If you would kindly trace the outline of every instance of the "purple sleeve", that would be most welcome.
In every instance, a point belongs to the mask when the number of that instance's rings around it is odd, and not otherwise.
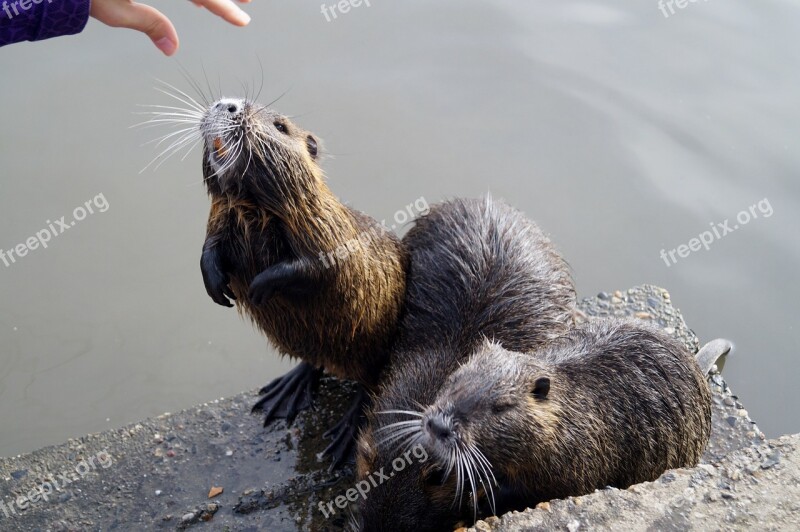
[[[42,40],[54,37],[79,33],[83,30],[88,20],[91,0],[0,0],[0,46],[27,40],[33,41]]]

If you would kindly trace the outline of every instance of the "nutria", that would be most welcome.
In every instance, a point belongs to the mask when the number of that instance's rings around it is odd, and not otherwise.
[[[199,125],[204,142],[203,174],[212,203],[201,264],[206,289],[214,302],[231,308],[234,299],[240,313],[246,314],[283,354],[303,361],[295,370],[265,386],[253,410],[265,411],[265,425],[275,417],[293,418],[300,410],[308,407],[323,370],[343,379],[351,379],[368,388],[376,387],[382,366],[386,364],[403,304],[407,256],[400,241],[376,220],[341,203],[326,185],[319,164],[319,139],[273,110],[243,99],[220,99],[207,109]],[[364,392],[362,387],[351,410],[333,431],[334,441],[326,452],[333,454],[334,466],[342,461],[357,429]]]
[[[534,350],[567,331],[574,324],[575,292],[568,266],[539,228],[518,211],[502,203],[487,198],[482,200],[455,200],[433,207],[428,215],[419,219],[403,240],[410,254],[405,312],[401,320],[398,340],[365,429],[359,437],[356,474],[361,481],[377,470],[390,471],[405,432],[386,434],[385,428],[408,419],[406,411],[418,411],[422,405],[431,404],[448,377],[488,337],[521,351]],[[441,491],[429,478],[437,475],[438,467],[423,463],[413,463],[370,492],[359,511],[360,527],[365,530],[439,530],[442,524],[460,520],[463,509],[453,508],[452,499],[440,500],[436,494]]]
[[[432,404],[414,417],[416,431],[409,430],[408,445],[423,445],[443,471],[439,496],[459,503],[464,493],[472,495],[468,502],[473,508],[477,494],[479,516],[523,509],[551,499],[582,495],[609,486],[620,488],[655,479],[669,469],[695,466],[708,443],[711,426],[711,395],[705,377],[718,357],[730,350],[730,343],[719,340],[707,345],[695,359],[681,343],[644,323],[631,321],[595,320],[582,324],[534,354],[515,353],[488,339],[463,366],[452,373]]]

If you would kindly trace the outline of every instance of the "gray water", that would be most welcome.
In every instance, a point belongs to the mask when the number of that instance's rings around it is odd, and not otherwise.
[[[700,338],[729,337],[738,347],[725,366],[725,377],[769,436],[800,430],[796,321],[800,147],[800,60],[800,4],[788,1],[711,0],[691,4],[665,19],[656,0],[525,2],[517,0],[373,1],[327,22],[318,3],[259,0],[247,7],[254,21],[244,30],[226,26],[185,2],[150,1],[173,17],[183,41],[177,60],[194,76],[234,97],[263,81],[262,102],[285,95],[274,106],[326,140],[325,166],[332,189],[346,202],[383,220],[422,196],[430,203],[447,197],[492,194],[506,199],[536,219],[551,235],[571,263],[581,296],[653,282],[666,288]],[[173,104],[153,88],[158,78],[188,90],[177,61],[161,57],[144,36],[92,22],[81,36],[0,48],[0,175],[0,249],[9,250],[82,205],[87,215],[68,230],[0,271],[0,455],[15,454],[259,386],[290,368],[235,311],[216,306],[205,294],[198,266],[209,204],[201,180],[199,151],[138,174],[157,152],[143,144],[159,133],[128,128],[139,120],[137,104]],[[750,219],[728,235],[716,224],[734,226],[742,209]],[[704,248],[698,240],[712,225],[721,235]],[[659,255],[674,250],[675,263]]]

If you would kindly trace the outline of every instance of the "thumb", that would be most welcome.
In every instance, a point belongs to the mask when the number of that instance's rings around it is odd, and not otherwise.
[[[135,3],[128,0],[94,0],[91,5],[91,16],[112,27],[124,27],[145,33],[166,56],[172,56],[178,48],[179,42],[176,30],[170,20],[163,14],[154,8],[147,5]]]

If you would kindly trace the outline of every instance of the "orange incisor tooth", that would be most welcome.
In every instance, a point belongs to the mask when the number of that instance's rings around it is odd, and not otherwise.
[[[221,137],[216,137],[213,142],[214,148],[218,157],[224,157],[228,151],[223,149],[223,143]]]

